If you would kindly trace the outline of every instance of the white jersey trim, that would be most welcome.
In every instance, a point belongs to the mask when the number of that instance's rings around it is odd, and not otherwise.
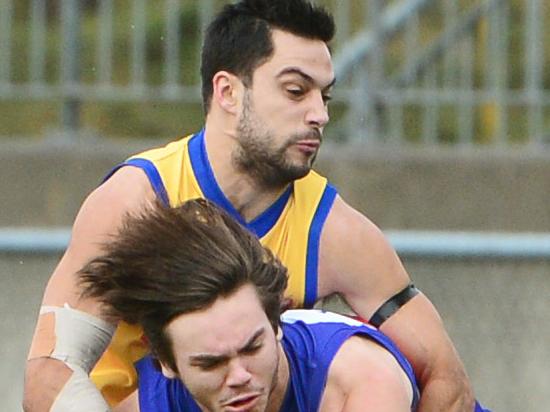
[[[332,323],[342,323],[353,327],[363,326],[375,330],[377,329],[372,326],[361,322],[350,317],[331,312],[327,312],[316,309],[300,309],[294,310],[286,310],[281,316],[281,320],[283,323],[292,324],[300,321],[309,324]]]

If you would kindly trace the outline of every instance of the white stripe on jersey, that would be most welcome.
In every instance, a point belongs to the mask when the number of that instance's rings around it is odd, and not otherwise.
[[[361,322],[350,317],[331,312],[327,312],[316,309],[298,309],[296,310],[286,310],[281,316],[281,322],[290,324],[301,321],[307,324],[332,323],[343,323],[352,326],[364,326],[373,329],[377,329],[372,326]]]

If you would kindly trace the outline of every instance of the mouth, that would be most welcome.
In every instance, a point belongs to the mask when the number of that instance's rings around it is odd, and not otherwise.
[[[311,155],[318,151],[318,150],[320,146],[320,141],[316,139],[310,139],[306,140],[301,140],[295,143],[295,145],[299,150],[305,154]]]
[[[229,412],[244,412],[252,410],[258,403],[260,398],[260,394],[256,393],[252,393],[254,394],[241,395],[230,400],[222,405],[224,411]]]

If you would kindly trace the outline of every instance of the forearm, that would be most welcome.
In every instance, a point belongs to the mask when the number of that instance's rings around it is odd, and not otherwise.
[[[99,391],[91,381],[87,373],[79,367],[70,368],[66,365],[51,358],[39,358],[29,361],[27,369],[23,407],[25,412],[109,412],[111,409]]]
[[[420,294],[404,306],[381,326],[381,330],[391,338],[410,361],[414,369],[421,392],[420,412],[437,411],[462,412],[472,412],[474,408],[474,397],[463,365],[453,345],[444,328],[440,318],[432,304],[424,295]]]
[[[399,293],[410,283],[410,278],[394,250],[379,229],[369,220],[337,198],[324,227],[321,241],[319,267],[319,295],[324,297],[336,292],[342,295],[354,311],[364,319],[370,319],[387,300]],[[435,411],[473,411],[473,395],[464,368],[435,308],[421,292],[408,301],[404,299],[381,325],[380,330],[391,338],[412,365],[420,388],[426,393],[421,403],[420,412]]]
[[[470,412],[474,411],[474,400],[468,382],[464,376],[456,376],[449,379],[446,376],[440,379],[433,377],[428,380],[423,387],[418,408],[418,412],[438,411],[461,412]]]
[[[65,305],[64,307],[42,306],[29,354],[26,375],[24,403],[25,411],[78,412],[102,412],[109,409],[99,390],[90,380],[89,373],[111,340],[115,327],[109,323],[88,314]]]
[[[23,410],[26,412],[49,412],[54,401],[73,372],[62,362],[54,359],[42,357],[27,361],[25,377],[23,400]]]
[[[457,412],[470,412],[474,411],[474,405],[475,401],[473,392],[463,365],[450,340],[446,346],[441,350],[438,358],[434,357],[431,361],[428,359],[427,365],[424,369],[418,368],[424,373],[416,373],[421,392],[420,402],[418,408],[418,412],[440,411]]]

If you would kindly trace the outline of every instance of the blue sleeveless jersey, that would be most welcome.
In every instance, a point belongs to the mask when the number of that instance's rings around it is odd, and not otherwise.
[[[356,335],[363,336],[378,343],[393,355],[410,380],[414,396],[410,410],[415,410],[419,396],[419,392],[411,365],[392,342],[384,334],[369,326],[350,318],[332,313],[315,310],[289,310],[282,315],[282,325],[283,335],[282,344],[289,363],[290,380],[281,410],[285,412],[313,412],[319,410],[331,362],[342,345],[349,337]],[[165,411],[170,412],[201,412],[199,407],[180,380],[166,378],[155,367],[151,358],[147,357],[137,363],[139,387],[139,400],[141,412]]]

